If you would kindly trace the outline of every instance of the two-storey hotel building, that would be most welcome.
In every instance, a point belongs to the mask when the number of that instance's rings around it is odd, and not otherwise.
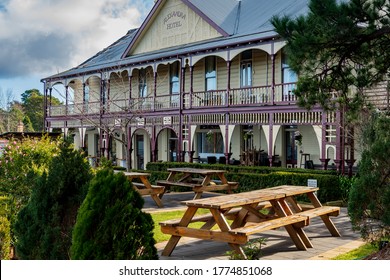
[[[358,155],[354,150],[354,142],[347,135],[343,121],[343,112],[326,112],[317,106],[309,111],[298,106],[293,92],[298,76],[290,70],[284,50],[285,43],[274,30],[270,22],[273,15],[297,16],[307,12],[307,0],[215,0],[211,1],[195,0],[158,0],[141,26],[137,29],[131,30],[123,37],[77,67],[43,79],[46,99],[45,106],[45,125],[47,130],[60,129],[67,135],[73,136],[76,148],[84,149],[91,159],[105,157],[113,160],[116,164],[138,169],[144,169],[147,162],[154,161],[221,162],[219,163],[295,167],[337,168],[341,171],[352,168]],[[50,101],[54,90],[66,92],[64,104],[54,107]]]

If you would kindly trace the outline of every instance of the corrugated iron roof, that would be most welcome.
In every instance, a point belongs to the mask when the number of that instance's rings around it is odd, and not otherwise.
[[[219,0],[215,1],[193,0],[187,0],[206,16],[223,29],[228,35],[233,35],[239,8],[240,4],[238,3],[241,1],[233,0],[225,0],[223,1]]]
[[[79,75],[83,73],[111,67],[135,63],[139,63],[145,61],[188,53],[201,49],[208,49],[255,39],[262,39],[277,35],[274,31],[269,19],[276,15],[281,16],[285,15],[295,17],[306,13],[308,9],[308,0],[275,0],[271,1],[267,0],[214,0],[210,1],[198,0],[185,0],[196,7],[200,13],[222,29],[230,36],[183,46],[178,46],[171,48],[133,56],[121,58],[136,34],[137,29],[130,30],[127,34],[111,45],[98,53],[78,66],[62,73],[51,76],[43,80]]]

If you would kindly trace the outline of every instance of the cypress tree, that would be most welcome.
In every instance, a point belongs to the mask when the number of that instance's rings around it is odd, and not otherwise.
[[[363,149],[362,158],[359,164],[359,170],[357,179],[351,188],[348,206],[348,211],[351,221],[355,228],[361,231],[363,237],[369,239],[379,239],[390,235],[390,162],[389,158],[390,150],[390,119],[387,115],[375,114],[370,118],[366,118],[370,120],[364,128],[362,136],[362,142]]]
[[[73,233],[73,241],[71,249],[71,255],[72,259],[89,259],[93,260],[112,259],[158,259],[157,251],[154,245],[153,230],[154,224],[150,214],[142,212],[144,200],[122,173],[114,174],[111,169],[104,169],[99,171],[94,179],[90,183],[88,194],[79,211],[76,224]]]
[[[84,156],[80,152],[76,151],[66,143],[62,143],[59,155],[54,158],[49,167],[48,173],[45,172],[39,179],[32,182],[33,186],[31,197],[28,203],[19,213],[15,224],[16,246],[17,256],[22,259],[69,259],[69,251],[71,244],[72,231],[76,218],[78,209],[84,199],[87,192],[87,185],[91,178],[91,172],[90,167]]]

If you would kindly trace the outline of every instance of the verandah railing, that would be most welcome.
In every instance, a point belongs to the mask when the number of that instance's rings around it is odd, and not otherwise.
[[[297,101],[293,91],[295,87],[295,83],[276,84],[275,87],[265,86],[242,88],[238,88],[227,90],[218,90],[188,93],[183,93],[183,108],[186,109],[214,107],[231,107],[265,105],[272,105],[293,104]],[[68,108],[64,105],[52,106],[51,105],[49,115],[53,117],[57,116],[74,115],[97,114],[103,110],[105,113],[117,113],[126,111],[131,112],[147,112],[165,110],[172,110],[179,109],[181,100],[179,94],[164,95],[127,99],[117,99],[106,101],[103,105],[100,101],[91,102],[68,104]]]

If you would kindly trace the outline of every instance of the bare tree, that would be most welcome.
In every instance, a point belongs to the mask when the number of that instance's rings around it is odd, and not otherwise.
[[[117,141],[125,147],[127,163],[127,170],[131,169],[131,153],[129,128],[135,125],[139,120],[143,118],[145,111],[150,110],[150,106],[154,106],[152,100],[153,92],[149,91],[146,95],[138,97],[139,93],[138,91],[132,94],[138,96],[130,98],[130,90],[128,77],[118,72],[113,72],[109,78],[100,79],[100,87],[93,87],[86,83],[72,86],[68,88],[68,97],[65,92],[57,91],[63,100],[67,100],[67,112],[68,120],[80,121],[82,119],[83,123],[99,129],[100,133],[100,148],[98,156],[108,158],[108,139]],[[121,131],[124,137],[115,133],[117,131]],[[102,78],[105,73],[99,73]],[[139,87],[138,82],[134,87]],[[146,79],[153,79],[150,76]]]
[[[11,117],[10,112],[11,114],[11,106],[14,100],[15,100],[13,92],[13,90],[9,88],[4,92],[1,86],[0,88],[0,132],[10,131],[11,127]]]

